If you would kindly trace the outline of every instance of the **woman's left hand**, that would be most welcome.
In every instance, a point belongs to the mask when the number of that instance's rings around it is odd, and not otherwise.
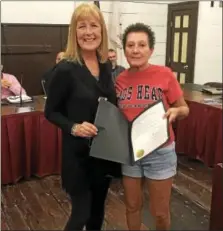
[[[175,122],[175,121],[177,118],[179,114],[179,108],[169,108],[166,113],[165,112],[164,118],[167,118],[169,121],[169,123]]]

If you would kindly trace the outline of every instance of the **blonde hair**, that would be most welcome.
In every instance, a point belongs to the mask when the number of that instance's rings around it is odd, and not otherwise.
[[[66,50],[64,56],[65,59],[82,64],[81,59],[81,54],[79,45],[78,45],[76,33],[77,23],[80,19],[86,18],[90,16],[92,16],[99,21],[101,26],[102,40],[100,45],[97,50],[97,53],[99,57],[99,62],[103,63],[107,61],[108,49],[108,38],[106,26],[104,18],[99,8],[94,4],[89,4],[83,3],[76,8],[73,13],[70,24],[69,29],[67,44]]]

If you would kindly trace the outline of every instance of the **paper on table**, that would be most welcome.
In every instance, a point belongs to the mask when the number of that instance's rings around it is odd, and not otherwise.
[[[23,95],[19,96],[20,95],[16,96],[10,96],[6,98],[8,102],[9,101],[11,103],[20,103],[20,102],[22,98],[22,102],[31,102],[32,100],[32,98],[27,95]]]
[[[160,102],[156,104],[148,109],[143,113],[133,122],[132,126],[132,130],[131,137],[134,157],[134,161],[136,161],[144,157],[149,154],[163,144],[168,140],[168,120],[163,118],[165,111],[162,100]]]

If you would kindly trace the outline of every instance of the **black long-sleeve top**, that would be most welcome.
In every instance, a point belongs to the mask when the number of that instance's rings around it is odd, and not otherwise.
[[[89,139],[71,136],[71,130],[74,123],[81,123],[85,121],[92,123],[94,123],[95,116],[97,109],[99,97],[105,97],[114,104],[116,104],[116,95],[110,72],[107,64],[99,64],[100,68],[100,74],[98,80],[92,75],[86,66],[64,60],[60,62],[52,72],[52,76],[45,108],[45,116],[48,120],[62,129],[62,184],[66,191],[71,194],[80,193],[90,187],[91,183],[100,180],[107,175],[120,176],[120,165],[112,162],[94,158],[89,156]]]

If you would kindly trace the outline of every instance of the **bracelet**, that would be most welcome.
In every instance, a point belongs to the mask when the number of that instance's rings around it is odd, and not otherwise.
[[[72,126],[71,130],[71,134],[76,137],[76,134],[75,134],[78,126],[80,125],[77,123],[76,123]]]

